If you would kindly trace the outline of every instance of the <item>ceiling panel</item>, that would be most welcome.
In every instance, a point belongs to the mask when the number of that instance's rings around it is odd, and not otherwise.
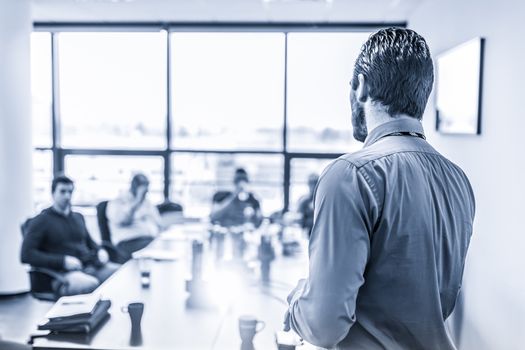
[[[142,21],[232,22],[363,22],[406,21],[409,15],[423,0],[32,0],[32,11],[34,21],[50,22],[59,21],[73,22],[78,21],[99,22]]]

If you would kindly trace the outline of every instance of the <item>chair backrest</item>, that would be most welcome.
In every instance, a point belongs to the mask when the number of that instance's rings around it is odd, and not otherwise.
[[[111,233],[109,227],[108,220],[106,214],[107,207],[108,203],[108,201],[102,201],[96,205],[97,219],[98,224],[102,241],[109,242],[111,243]]]
[[[52,287],[53,279],[50,275],[41,271],[37,268],[31,267],[28,272],[29,273],[30,287],[30,291],[33,296],[38,299],[42,300],[53,301],[57,301],[58,295],[54,292]],[[31,223],[34,218],[28,218],[21,226],[21,233],[24,239],[26,237]]]
[[[31,222],[34,218],[28,218],[28,219],[23,222],[25,223],[22,223],[20,229],[21,227],[21,233],[23,238],[25,238],[28,232],[29,227]]]
[[[183,206],[179,204],[174,202],[168,201],[166,201],[156,206],[158,210],[160,215],[162,215],[166,213],[181,212],[183,212]]]

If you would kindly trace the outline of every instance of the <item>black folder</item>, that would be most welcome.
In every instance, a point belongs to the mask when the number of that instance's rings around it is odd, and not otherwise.
[[[76,315],[65,318],[55,319],[50,320],[46,323],[38,326],[38,330],[48,330],[56,332],[79,333],[90,333],[95,328],[109,315],[108,311],[111,305],[111,301],[107,300],[101,300],[96,305],[92,313],[88,314]]]

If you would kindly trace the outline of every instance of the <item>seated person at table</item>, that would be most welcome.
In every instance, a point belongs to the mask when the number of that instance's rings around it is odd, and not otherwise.
[[[54,178],[52,182],[52,193],[53,203],[52,207],[45,209],[37,216],[30,220],[22,245],[21,258],[22,262],[32,266],[52,269],[62,274],[68,282],[55,292],[60,295],[71,295],[89,293],[95,289],[113,273],[120,265],[109,262],[108,253],[102,249],[92,240],[86,227],[84,218],[81,214],[71,211],[71,199],[74,188],[73,181],[65,176],[61,175]],[[53,288],[57,288],[58,283],[52,283]]]
[[[129,192],[124,193],[116,199],[108,203],[106,215],[108,220],[112,241],[119,250],[130,257],[132,253],[146,247],[160,231],[161,227],[161,219],[157,208],[148,201],[147,196],[149,188],[149,180],[144,174],[137,174],[133,176]]]
[[[298,203],[298,207],[297,209],[300,216],[299,222],[302,228],[307,232],[309,237],[313,224],[314,213],[313,206],[313,200],[315,188],[317,184],[319,177],[317,174],[309,174],[308,181],[309,193],[301,198]]]
[[[234,187],[234,191],[219,191],[213,197],[210,218],[212,222],[226,227],[239,226],[250,224],[256,227],[260,226],[262,220],[262,216],[259,202],[252,193],[248,191],[249,180],[247,172],[243,168],[238,168],[235,172],[233,181]]]

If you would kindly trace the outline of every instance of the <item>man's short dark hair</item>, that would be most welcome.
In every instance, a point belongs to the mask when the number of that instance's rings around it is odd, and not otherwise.
[[[149,180],[146,175],[145,175],[141,173],[136,173],[132,178],[131,183],[131,187],[134,188],[145,185],[149,185]]]
[[[238,168],[235,170],[234,177],[234,184],[236,184],[240,182],[241,181],[249,182],[248,174],[246,170],[243,168]]]
[[[74,185],[74,182],[68,177],[64,175],[58,175],[53,178],[51,188],[51,192],[54,193],[58,184],[62,183],[65,184],[69,184]]]
[[[362,73],[369,88],[368,95],[371,99],[384,105],[391,116],[402,114],[421,119],[429,96],[431,91],[434,78],[432,58],[425,39],[413,30],[400,28],[386,28],[372,34],[363,46],[356,61],[352,81],[352,89],[356,90],[359,84],[358,75]]]

